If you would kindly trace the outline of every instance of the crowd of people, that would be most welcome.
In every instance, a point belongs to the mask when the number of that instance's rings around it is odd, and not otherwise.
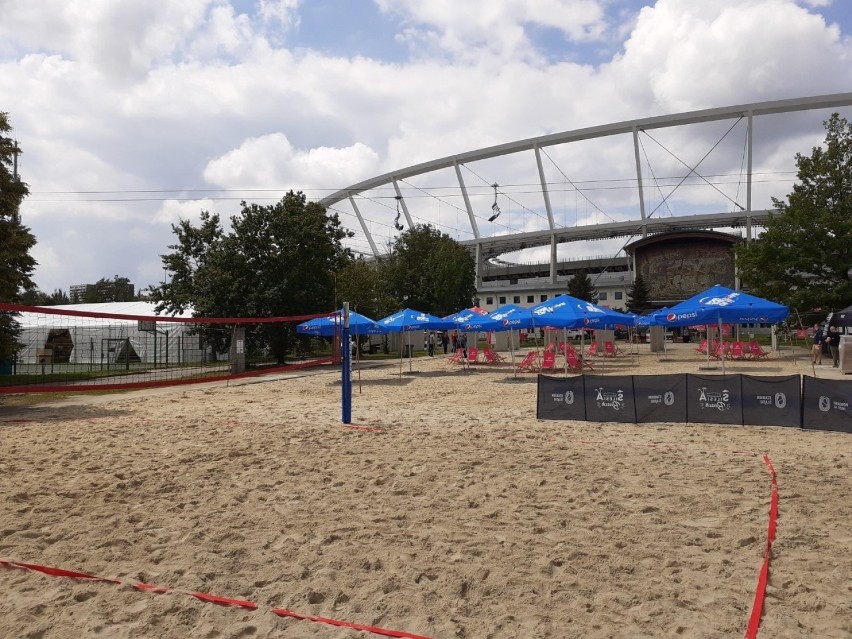
[[[447,331],[429,331],[424,333],[424,347],[427,351],[430,357],[434,357],[435,353],[436,347],[440,346],[443,350],[444,355],[451,351],[453,354],[458,350],[463,350],[464,357],[467,357],[467,337],[465,333],[458,334],[458,331],[454,331],[451,336]]]

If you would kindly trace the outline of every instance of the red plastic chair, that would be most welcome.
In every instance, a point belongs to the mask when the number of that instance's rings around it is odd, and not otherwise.
[[[566,354],[566,359],[569,369],[575,372],[580,372],[583,370],[594,370],[594,367],[589,361],[581,360],[577,352],[572,350]]]
[[[540,370],[543,371],[556,371],[556,353],[553,351],[548,351],[543,354],[543,359]]]
[[[731,359],[740,360],[745,359],[745,347],[742,341],[736,341],[731,345],[730,354]]]
[[[751,356],[755,359],[761,360],[767,358],[771,354],[767,351],[763,350],[759,343],[756,341],[751,341],[749,344],[749,349]]]
[[[535,351],[529,351],[521,362],[516,365],[516,370],[526,372],[534,372],[538,370],[538,353]]]
[[[499,363],[505,360],[505,358],[496,353],[490,348],[483,348],[482,352],[484,360],[488,363],[493,363],[491,364]]]

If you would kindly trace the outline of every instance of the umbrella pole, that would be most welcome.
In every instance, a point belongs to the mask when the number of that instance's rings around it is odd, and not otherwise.
[[[517,378],[517,370],[515,366],[515,360],[513,342],[513,333],[514,333],[513,329],[510,329],[509,334],[509,339],[510,353],[513,370],[513,376]]]
[[[412,357],[413,355],[411,345],[411,341],[410,337],[411,333],[409,330],[408,335],[408,343],[409,349],[408,347],[409,355],[409,373],[413,372],[412,367]]]
[[[723,375],[726,375],[725,368],[725,353],[723,341],[722,324],[722,319],[720,313],[718,320],[719,333],[720,341],[720,358],[722,362],[722,367]]]
[[[710,352],[712,347],[711,343],[709,329],[710,325],[705,324],[706,346],[706,352],[707,368],[710,369]]]

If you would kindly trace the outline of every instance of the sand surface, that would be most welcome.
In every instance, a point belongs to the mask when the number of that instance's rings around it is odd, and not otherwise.
[[[362,371],[354,383],[353,424],[367,428],[345,428],[341,423],[339,375],[326,371],[264,380],[78,397],[48,406],[0,410],[0,558],[59,567],[122,580],[122,585],[74,581],[0,566],[0,637],[73,637],[271,637],[366,638],[377,635],[274,615],[272,607],[434,637],[742,637],[750,614],[767,536],[770,478],[762,456],[768,454],[779,476],[779,521],[760,637],[852,637],[852,435],[779,428],[662,424],[629,425],[535,420],[535,375],[513,377],[510,367],[479,365],[468,372],[439,358],[408,361]],[[698,372],[704,362],[691,345],[676,345],[663,357],[646,351],[598,365],[598,373]],[[835,368],[812,366],[803,351],[785,351],[768,361],[731,363],[727,371],[770,375],[794,373],[843,378]],[[181,591],[198,591],[257,602],[255,611],[202,603]],[[138,581],[174,588],[170,594],[139,592],[128,585]]]

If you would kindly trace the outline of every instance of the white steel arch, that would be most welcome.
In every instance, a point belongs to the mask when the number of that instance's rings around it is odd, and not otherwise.
[[[351,185],[335,192],[319,201],[326,209],[344,200],[349,200],[365,234],[372,253],[377,256],[379,250],[353,198],[378,187],[392,185],[407,222],[411,227],[412,218],[399,187],[399,181],[447,169],[453,169],[474,239],[461,241],[476,254],[477,288],[481,283],[480,277],[482,260],[505,253],[533,247],[550,245],[551,265],[551,280],[556,281],[556,248],[558,243],[639,235],[664,231],[729,227],[745,227],[750,238],[752,224],[759,224],[767,218],[768,210],[752,210],[753,125],[755,117],[777,114],[852,106],[852,93],[835,94],[746,104],[639,119],[550,134],[478,149],[417,164],[389,172]],[[746,140],[747,157],[745,206],[737,205],[740,211],[659,218],[653,218],[647,213],[638,138],[640,132],[730,119],[745,119],[747,123]],[[541,157],[544,147],[625,134],[632,136],[635,159],[640,218],[636,220],[561,228],[556,222]],[[481,235],[461,169],[472,162],[533,150],[548,229],[487,237]]]

